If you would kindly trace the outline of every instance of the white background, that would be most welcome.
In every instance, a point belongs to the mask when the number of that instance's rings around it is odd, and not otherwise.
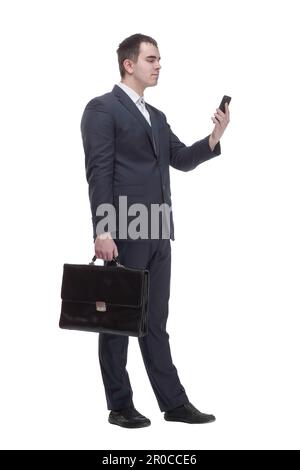
[[[299,100],[299,26],[296,1],[134,1],[14,1],[1,1],[0,22],[1,46],[1,304],[0,350],[1,366],[1,449],[260,449],[299,448],[300,396],[299,365],[299,149],[298,144]],[[128,367],[136,408],[152,420],[150,428],[130,430],[110,425],[97,356],[97,334],[58,329],[62,267],[65,262],[88,263],[93,255],[92,229],[79,121],[86,103],[92,98],[110,91],[119,79],[116,50],[123,38],[138,32],[152,36],[158,41],[162,68],[158,86],[145,91],[146,100],[165,112],[174,133],[188,145],[208,135],[213,129],[211,118],[224,93],[232,96],[230,123],[221,141],[222,155],[187,173],[171,170],[172,193],[176,241],[172,243],[172,279],[168,329],[174,363],[191,402],[202,411],[215,414],[217,422],[207,425],[192,425],[164,421],[146,374],[136,338],[129,339]]]

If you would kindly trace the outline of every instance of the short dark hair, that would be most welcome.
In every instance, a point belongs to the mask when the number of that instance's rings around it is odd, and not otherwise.
[[[136,62],[138,58],[140,48],[140,44],[143,42],[150,43],[157,47],[158,47],[157,43],[154,39],[149,36],[144,35],[140,34],[135,34],[129,37],[128,37],[121,42],[117,50],[119,66],[121,77],[125,77],[125,69],[123,63],[125,59],[129,59]]]

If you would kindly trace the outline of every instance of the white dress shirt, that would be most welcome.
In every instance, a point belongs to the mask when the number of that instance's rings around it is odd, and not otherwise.
[[[134,90],[123,83],[121,82],[120,82],[116,84],[132,99],[132,100],[136,105],[145,118],[148,122],[151,127],[151,122],[149,113],[145,105],[144,97],[135,92]]]

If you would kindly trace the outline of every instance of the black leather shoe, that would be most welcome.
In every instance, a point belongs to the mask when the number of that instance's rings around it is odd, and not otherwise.
[[[206,423],[215,421],[215,416],[210,414],[206,414],[201,412],[197,409],[190,403],[187,403],[170,411],[166,411],[164,415],[164,419],[168,421],[173,421],[191,423],[191,424],[196,423]]]
[[[116,411],[111,411],[108,418],[109,423],[117,425],[128,428],[138,428],[143,427],[150,426],[151,422],[150,420],[138,412],[133,406],[129,408],[123,409]]]

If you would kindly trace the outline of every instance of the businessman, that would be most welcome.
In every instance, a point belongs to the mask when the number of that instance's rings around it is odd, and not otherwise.
[[[183,144],[172,131],[164,113],[144,101],[144,89],[157,85],[161,68],[158,44],[152,37],[134,33],[120,44],[117,51],[121,80],[110,92],[89,101],[82,116],[81,128],[85,157],[85,163],[92,217],[94,247],[96,256],[104,260],[106,265],[114,257],[119,257],[120,263],[128,267],[150,270],[150,280],[148,334],[138,339],[144,365],[160,409],[164,414],[164,420],[191,423],[206,423],[216,420],[213,415],[200,412],[189,400],[172,359],[168,334],[166,330],[170,289],[171,257],[171,245],[170,240],[174,240],[174,228],[171,199],[169,167],[184,171],[194,170],[199,164],[221,154],[220,140],[229,122],[229,109],[226,103],[225,113],[218,109],[212,118],[214,126],[211,134],[189,146]],[[149,427],[150,420],[137,411],[134,405],[133,394],[128,373],[126,369],[129,336],[99,333],[99,360],[109,413],[108,422],[127,428]]]

